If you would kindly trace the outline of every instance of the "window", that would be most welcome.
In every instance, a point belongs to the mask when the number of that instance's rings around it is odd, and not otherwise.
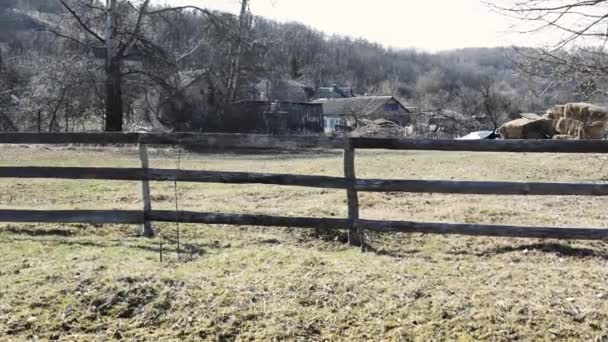
[[[335,130],[335,120],[333,119],[329,119],[329,128],[333,130],[334,128]]]
[[[388,112],[392,112],[399,111],[399,104],[395,103],[388,103],[384,105],[384,110]]]

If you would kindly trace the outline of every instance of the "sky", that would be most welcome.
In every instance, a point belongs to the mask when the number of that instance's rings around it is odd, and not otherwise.
[[[414,48],[428,52],[470,47],[489,47],[515,45],[536,45],[534,38],[526,37],[518,33],[514,21],[492,11],[480,0],[251,0],[251,9],[254,14],[284,22],[289,21],[296,21],[329,34],[337,34],[366,39],[394,48]],[[156,0],[156,4],[183,5],[190,5],[238,13],[240,4],[238,0]]]

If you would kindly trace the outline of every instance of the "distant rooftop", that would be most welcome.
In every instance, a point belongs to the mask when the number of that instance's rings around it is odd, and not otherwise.
[[[390,100],[394,100],[405,108],[401,103],[392,96],[364,96],[362,97],[339,98],[327,99],[323,99],[315,100],[314,103],[322,103],[324,115],[348,115],[354,113],[363,116],[371,115]]]

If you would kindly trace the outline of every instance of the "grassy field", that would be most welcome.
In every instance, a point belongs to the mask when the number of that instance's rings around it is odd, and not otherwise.
[[[159,238],[150,240],[135,237],[139,227],[123,225],[102,226],[30,224],[0,224],[0,340],[60,339],[65,341],[122,339],[137,340],[422,340],[608,340],[608,245],[604,242],[591,242],[397,234],[369,236],[376,253],[362,253],[341,243],[339,235],[292,229],[190,225],[181,225],[182,262],[176,259],[176,224],[156,224],[164,239],[164,262],[159,262]],[[608,225],[608,199],[580,197],[540,197],[476,196],[390,193],[361,195],[362,217],[372,219],[402,219],[422,221],[600,227]],[[599,155],[559,155],[404,152],[374,152],[357,153],[358,177],[427,179],[602,182],[608,180],[607,158]],[[187,210],[337,217],[346,215],[344,191],[252,185],[240,186],[183,183],[178,187],[179,209]],[[132,182],[33,180],[0,180],[0,209],[140,209],[139,184]],[[335,152],[301,155],[181,155],[181,168],[190,169],[341,175],[341,154]],[[0,147],[0,166],[139,166],[135,150],[26,147]],[[175,191],[172,183],[152,183],[155,209],[175,209]],[[178,162],[176,151],[153,151],[151,167],[174,168]]]

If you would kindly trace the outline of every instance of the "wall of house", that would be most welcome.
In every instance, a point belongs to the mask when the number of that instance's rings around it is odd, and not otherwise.
[[[346,116],[342,115],[325,115],[324,118],[324,130],[326,134],[332,134],[336,132],[336,126],[350,126],[354,125],[354,120],[349,120]]]
[[[226,110],[217,124],[216,132],[235,133],[266,134],[318,134],[323,132],[324,125],[323,120],[322,105],[318,104],[287,102],[244,101],[230,105]],[[210,127],[215,125],[206,125]]]

